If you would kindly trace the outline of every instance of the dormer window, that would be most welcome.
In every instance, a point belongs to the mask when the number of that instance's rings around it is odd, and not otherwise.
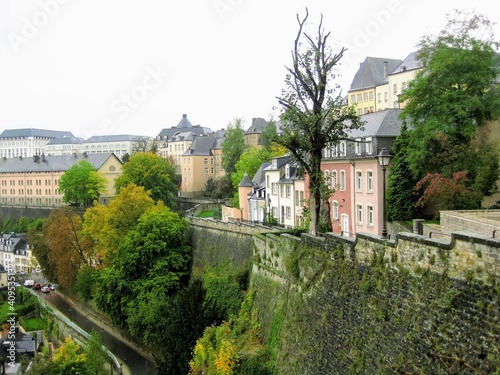
[[[289,179],[290,177],[290,165],[288,164],[286,164],[285,169],[285,178]]]
[[[272,162],[272,169],[277,169],[277,159],[273,159]]]

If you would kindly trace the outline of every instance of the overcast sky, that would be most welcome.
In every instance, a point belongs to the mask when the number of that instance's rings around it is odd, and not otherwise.
[[[339,82],[345,94],[359,65],[367,56],[403,59],[414,50],[417,42],[424,34],[435,34],[446,25],[446,15],[456,9],[468,11],[473,8],[498,23],[500,15],[495,2],[490,0],[463,1],[409,0],[308,1],[300,0],[133,0],[0,0],[0,130],[25,127],[72,131],[75,136],[86,138],[92,135],[113,134],[156,135],[164,128],[175,127],[185,112],[193,125],[199,124],[215,130],[223,128],[235,118],[243,118],[245,130],[251,123],[252,117],[275,118],[279,115],[276,98],[284,86],[285,66],[291,63],[290,53],[297,30],[297,13],[303,16],[308,6],[310,23],[306,30],[314,33],[322,13],[324,28],[331,33],[332,47],[336,50],[345,45],[348,49],[339,68]],[[496,24],[497,41],[500,32]]]

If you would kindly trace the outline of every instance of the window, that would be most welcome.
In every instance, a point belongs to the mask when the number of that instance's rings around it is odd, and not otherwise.
[[[346,141],[341,141],[340,144],[340,156],[345,157],[346,155]]]
[[[397,84],[395,84],[397,83],[393,84],[393,93],[396,94],[397,94]]]
[[[208,175],[208,168],[204,168],[204,173]]]
[[[286,198],[290,198],[291,196],[291,187],[292,186],[288,185],[286,187]]]
[[[355,141],[355,151],[356,155],[360,155],[361,153],[361,138],[357,138]]]
[[[337,189],[337,172],[336,170],[332,170],[331,175],[332,188],[335,189]]]
[[[361,190],[362,192],[362,172],[359,170],[357,170],[356,173],[356,191],[360,192]]]
[[[356,96],[355,95],[351,95],[351,101],[352,103],[356,103]]]
[[[362,102],[362,94],[357,94],[357,102]]]
[[[374,211],[373,206],[367,206],[367,223],[369,226],[373,226],[374,220]]]
[[[398,101],[394,101],[393,104],[393,108],[397,108],[395,109],[399,108],[399,102]]]
[[[362,108],[358,108],[357,113],[358,111],[358,115],[362,115],[363,113],[362,112]]]
[[[384,100],[387,104],[388,100],[388,94],[386,91],[384,94]]]
[[[278,187],[276,183],[272,183],[272,193],[273,195],[277,195],[278,191]]]
[[[358,224],[362,224],[362,220],[363,216],[362,217],[363,212],[363,208],[362,205],[358,204],[357,206],[356,213],[357,222]]]
[[[378,102],[381,103],[381,93],[378,93],[377,96]]]
[[[334,221],[339,219],[339,210],[338,203],[337,201],[333,201],[332,208],[332,213]]]
[[[207,165],[208,163],[208,158],[204,158],[204,164]]]
[[[366,138],[365,141],[365,150],[367,155],[371,155],[372,153],[372,138]]]
[[[368,101],[368,93],[364,93],[363,96],[363,100],[364,102]]]
[[[345,172],[346,171],[342,170],[340,172],[340,189],[341,191],[345,191],[346,189],[346,179]]]
[[[291,208],[292,207],[288,206],[286,208],[286,216],[289,220],[291,217]]]
[[[373,192],[373,171],[369,170],[368,172],[367,170],[367,191],[369,192]]]
[[[269,188],[270,186],[270,177],[268,176],[266,176],[266,187]]]
[[[372,101],[374,100],[374,93],[375,92],[371,91],[369,93],[369,100]]]
[[[324,182],[326,186],[329,186],[330,180],[329,172],[327,169],[324,173]]]

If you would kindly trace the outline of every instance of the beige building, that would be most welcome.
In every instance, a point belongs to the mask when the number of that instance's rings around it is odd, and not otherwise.
[[[8,159],[0,159],[0,205],[19,206],[54,207],[64,205],[62,193],[59,189],[59,182],[62,175],[74,164],[84,160],[89,161],[100,175],[106,178],[108,182],[105,190],[99,200],[105,204],[115,195],[114,186],[114,181],[121,173],[122,162],[116,155],[109,153],[100,153],[102,154],[47,156],[43,155],[26,158],[21,157]]]
[[[388,78],[389,74],[395,70],[402,62],[401,60],[384,58],[367,57],[361,64],[353,79],[348,95],[348,105],[356,105],[358,115],[374,112],[383,109],[391,107],[389,100]]]
[[[203,195],[206,190],[208,179],[215,179],[221,177],[224,173],[222,166],[222,157],[220,147],[222,140],[211,136],[197,136],[181,158],[182,181],[180,191],[182,196],[194,197]]]

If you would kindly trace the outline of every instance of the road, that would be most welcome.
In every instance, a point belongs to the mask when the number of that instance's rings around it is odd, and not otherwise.
[[[89,333],[96,332],[100,332],[102,337],[103,343],[120,361],[129,367],[131,374],[136,375],[146,375],[147,371],[155,368],[152,362],[141,354],[128,344],[120,340],[85,316],[69,304],[57,292],[43,293],[37,292],[43,300],[84,330]]]

